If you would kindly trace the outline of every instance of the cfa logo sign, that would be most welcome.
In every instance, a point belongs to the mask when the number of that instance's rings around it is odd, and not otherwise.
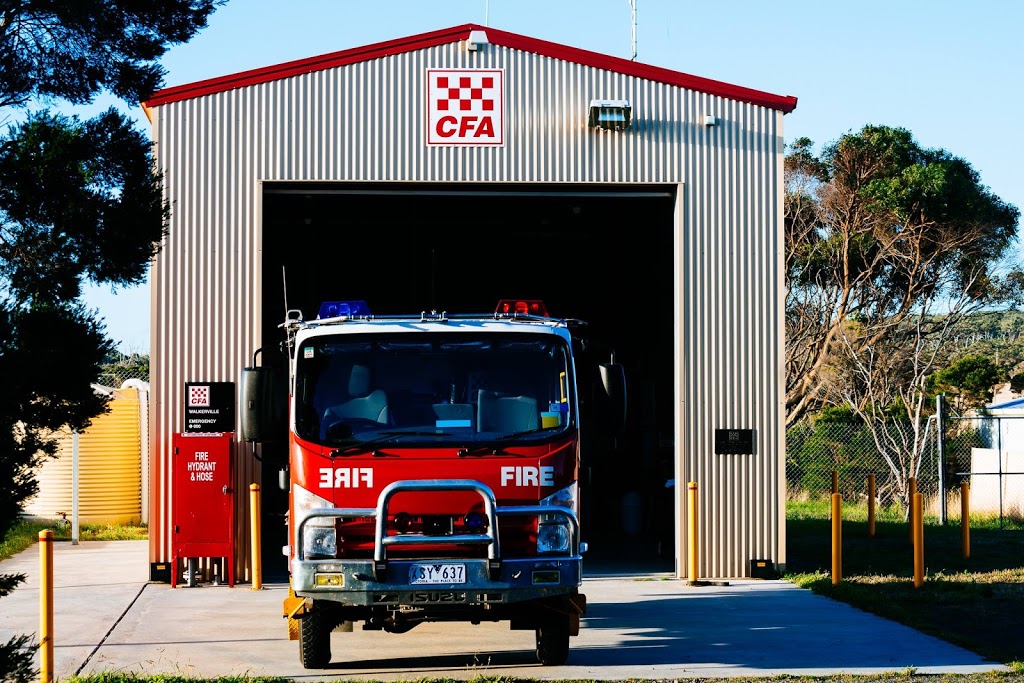
[[[504,71],[500,69],[453,69],[447,70],[427,69],[427,145],[499,146],[504,144]]]
[[[195,407],[208,407],[210,404],[210,387],[207,385],[196,386],[194,385],[189,387],[188,405]]]

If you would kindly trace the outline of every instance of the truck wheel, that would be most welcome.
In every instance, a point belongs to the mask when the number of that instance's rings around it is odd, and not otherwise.
[[[545,617],[540,627],[536,629],[536,653],[538,661],[545,666],[555,666],[564,664],[568,658],[570,634],[569,623],[569,616],[562,614],[552,614]]]
[[[300,661],[305,669],[317,669],[326,667],[330,662],[331,657],[330,642],[331,629],[327,626],[325,613],[315,605],[299,620]]]

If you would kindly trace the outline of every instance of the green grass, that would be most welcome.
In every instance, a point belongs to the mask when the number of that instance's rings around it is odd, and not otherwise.
[[[54,531],[54,541],[71,541],[71,530],[69,526],[58,525],[56,520],[43,520],[21,519],[14,524],[0,545],[0,560],[7,559],[25,550],[38,542],[39,532],[48,529]],[[145,525],[137,522],[121,525],[81,524],[79,530],[79,541],[130,540],[144,540],[148,538],[148,530]]]
[[[843,509],[841,582],[832,584],[831,529],[827,503],[791,503],[787,510],[787,581],[941,638],[1024,673],[1024,641],[1017,626],[1024,611],[1024,528],[1019,521],[1004,521],[1002,530],[998,519],[971,520],[969,557],[965,559],[959,520],[940,526],[937,520],[925,515],[924,546],[924,584],[914,587],[913,548],[908,527],[898,512],[890,511],[876,518],[875,537],[869,537],[866,510]]]

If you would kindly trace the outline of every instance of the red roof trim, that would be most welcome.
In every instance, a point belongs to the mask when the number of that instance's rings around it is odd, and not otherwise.
[[[486,31],[489,43],[642,78],[758,105],[788,113],[796,109],[797,97],[782,96],[640,63],[625,59],[549,42],[474,24],[466,24],[454,27],[280,64],[160,90],[143,103],[147,108],[322,70],[449,43],[467,38],[471,30]]]

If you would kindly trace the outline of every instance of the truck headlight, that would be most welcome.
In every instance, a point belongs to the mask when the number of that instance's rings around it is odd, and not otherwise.
[[[537,544],[538,553],[566,552],[570,550],[571,537],[569,524],[562,516],[546,514],[539,517]],[[577,485],[575,481],[570,485],[553,493],[539,501],[541,505],[555,505],[565,507],[575,513],[577,506]]]
[[[319,517],[308,520],[303,526],[303,536],[301,540],[303,555],[307,559],[317,557],[335,557],[337,553],[337,537],[335,527],[335,519],[331,517]],[[302,520],[308,512],[318,509],[334,507],[330,501],[314,494],[296,484],[293,488],[293,501],[296,512],[296,520]]]
[[[308,527],[304,529],[303,540],[303,546],[304,556],[306,559],[329,558],[334,558],[337,554],[337,550],[336,531],[333,527],[329,528],[321,527]]]
[[[538,525],[537,548],[538,553],[565,552],[569,551],[570,535],[567,523],[560,523],[552,521],[548,522],[543,521]],[[546,518],[553,520],[555,516],[546,514]]]

